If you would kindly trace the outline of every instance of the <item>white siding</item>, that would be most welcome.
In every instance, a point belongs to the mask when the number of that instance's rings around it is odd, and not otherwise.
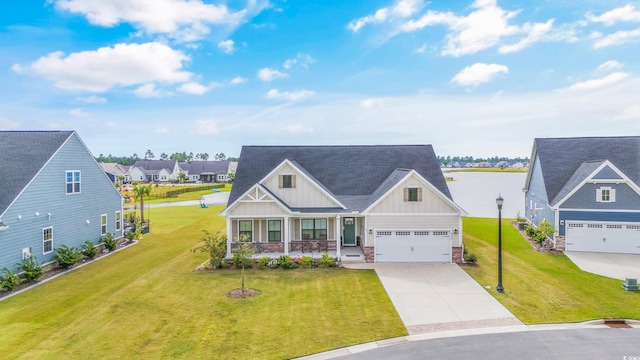
[[[291,207],[336,207],[340,206],[328,196],[316,185],[310,181],[296,169],[286,164],[270,178],[267,179],[263,184],[280,199],[285,203]],[[296,175],[296,188],[279,188],[279,175]]]
[[[275,216],[277,215],[282,216],[284,212],[279,205],[272,201],[254,201],[250,202],[239,202],[232,210],[228,212],[228,217],[245,216],[243,217],[252,216],[260,217],[267,216]]]
[[[438,196],[434,191],[414,176],[407,180],[396,189],[390,193],[371,209],[368,213],[380,213],[387,214],[391,213],[416,214],[434,213],[441,214],[457,214],[458,210],[447,201]],[[412,202],[404,201],[404,187],[415,187],[422,188],[422,201]]]

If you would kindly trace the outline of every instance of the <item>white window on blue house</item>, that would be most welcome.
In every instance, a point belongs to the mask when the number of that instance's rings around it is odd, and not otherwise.
[[[114,216],[115,222],[115,231],[117,232],[121,230],[121,213],[120,211],[116,211],[115,214],[115,218]]]
[[[53,250],[53,231],[52,227],[46,227],[48,228],[43,228],[42,232],[43,248],[43,254],[47,254],[52,252]]]
[[[106,214],[102,214],[101,217],[101,235],[106,235],[107,231],[107,216]]]
[[[80,193],[81,189],[81,175],[80,171],[66,171],[66,192],[67,194],[71,194]]]
[[[615,202],[615,189],[614,189],[610,187],[601,187],[597,189],[596,190],[596,202]]]

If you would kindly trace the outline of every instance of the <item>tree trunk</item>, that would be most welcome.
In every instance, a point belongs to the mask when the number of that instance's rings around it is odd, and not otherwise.
[[[141,223],[145,222],[144,221],[144,196],[143,194],[140,198],[140,203],[141,219]]]
[[[244,297],[245,291],[245,276],[244,272],[245,268],[244,263],[241,270],[241,290]]]

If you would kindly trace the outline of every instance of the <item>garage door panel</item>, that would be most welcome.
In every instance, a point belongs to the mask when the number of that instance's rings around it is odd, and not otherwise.
[[[599,223],[575,222],[567,222],[566,235],[566,251],[573,251],[600,252],[640,254],[640,224],[624,224],[603,222]]]
[[[450,234],[448,231],[420,230],[399,230],[395,231],[376,231],[376,262],[450,262],[451,254]]]

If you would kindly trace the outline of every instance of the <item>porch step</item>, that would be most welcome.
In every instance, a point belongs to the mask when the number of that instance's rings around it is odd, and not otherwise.
[[[340,259],[342,263],[366,263],[365,259],[363,255],[352,254],[348,254],[346,255],[342,255]]]

